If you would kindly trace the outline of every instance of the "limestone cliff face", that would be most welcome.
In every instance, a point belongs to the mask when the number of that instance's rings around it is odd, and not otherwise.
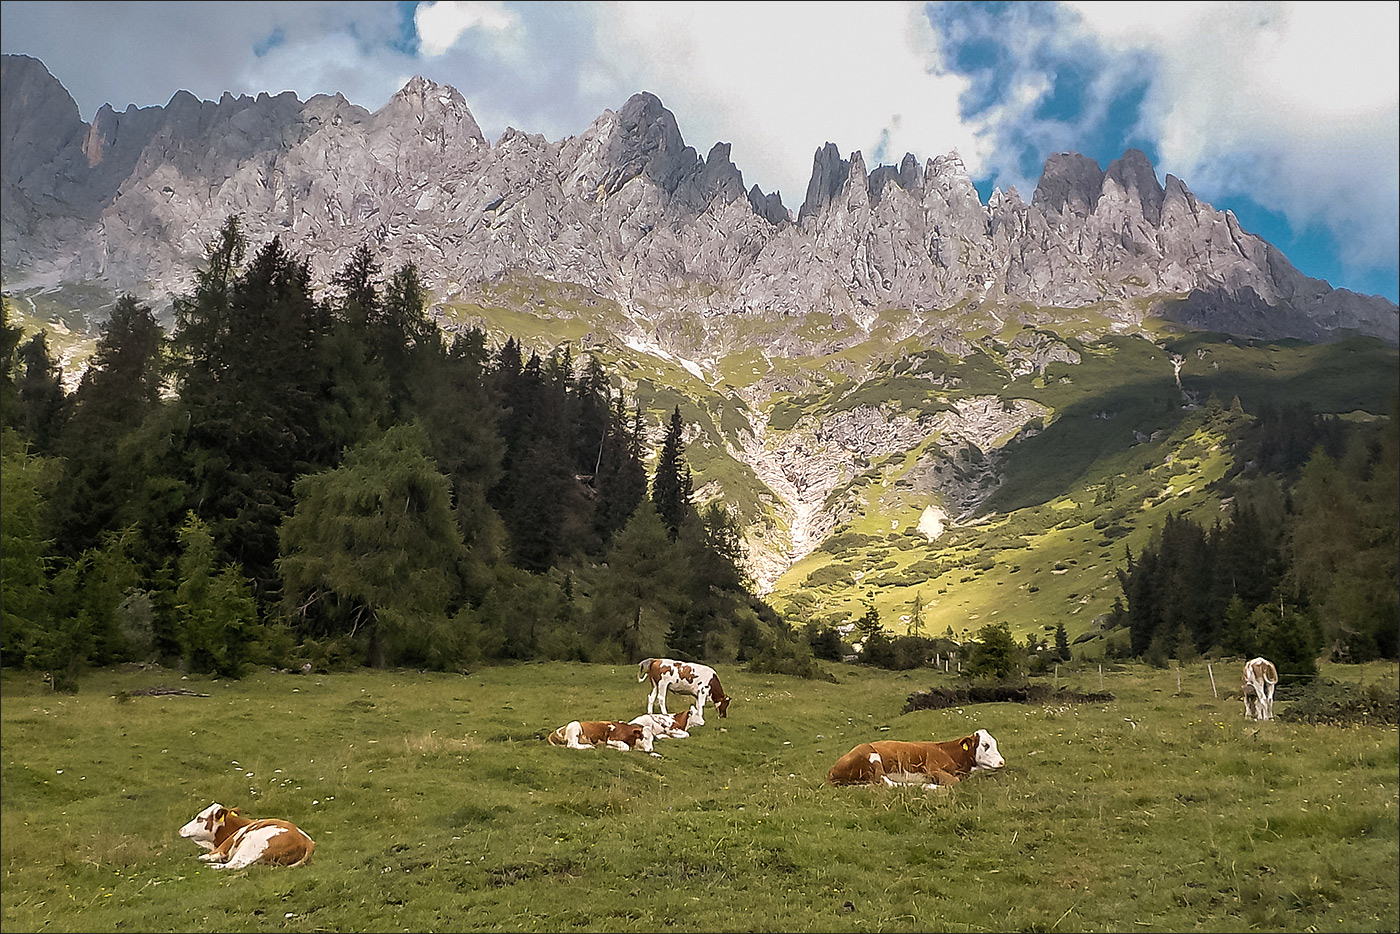
[[[202,101],[180,91],[163,107],[103,109],[86,125],[69,95],[37,59],[0,57],[0,165],[3,274],[7,290],[94,284],[144,297],[161,314],[171,296],[188,290],[205,248],[229,214],[238,214],[254,248],[275,236],[309,259],[322,284],[367,242],[385,270],[413,261],[438,303],[492,297],[544,318],[556,312],[540,297],[510,298],[512,281],[553,283],[614,347],[642,348],[709,381],[729,353],[753,360],[752,383],[711,388],[739,400],[741,419],[707,440],[757,477],[765,513],[747,516],[750,566],[761,588],[857,516],[883,510],[930,517],[925,536],[971,518],[1002,483],[1003,450],[1010,439],[1032,435],[1057,414],[1032,399],[994,396],[999,379],[1038,378],[1081,361],[1079,349],[1106,332],[1133,332],[1151,314],[1202,330],[1323,341],[1363,332],[1397,344],[1397,306],[1381,297],[1357,295],[1300,274],[1278,251],[1168,175],[1162,185],[1145,155],[1132,149],[1105,168],[1073,152],[1051,155],[1028,203],[1016,190],[994,192],[984,205],[957,154],[869,167],[859,151],[844,155],[830,142],[815,150],[810,185],[795,213],[776,195],[747,187],[724,142],[702,155],[686,144],[673,116],[653,94],[639,93],[577,135],[557,142],[513,128],[490,144],[458,91],[416,77],[374,114],[335,95],[300,101],[291,93]],[[910,369],[909,348],[952,359],[991,359],[999,378],[964,387],[940,368]],[[910,401],[870,389],[849,405],[842,398],[897,371],[928,382]],[[772,399],[817,398],[783,429],[771,424]],[[800,359],[821,361],[811,368],[771,365]]]
[[[869,169],[858,151],[845,156],[829,143],[816,150],[807,196],[795,215],[774,195],[747,189],[723,142],[702,157],[685,143],[672,115],[653,94],[639,93],[576,137],[554,142],[512,128],[490,145],[459,92],[416,77],[375,114],[328,95],[301,102],[291,93],[202,101],[180,91],[163,107],[103,109],[86,125],[67,93],[36,59],[6,55],[3,62],[3,267],[8,288],[92,281],[159,299],[185,288],[205,244],[228,214],[239,213],[254,245],[280,233],[327,279],[363,241],[373,244],[386,268],[413,260],[440,300],[504,274],[522,273],[583,286],[625,308],[641,336],[679,352],[702,355],[728,339],[727,316],[780,319],[822,311],[863,326],[884,309],[907,309],[918,315],[908,327],[935,332],[954,309],[969,324],[1003,322],[1023,304],[1064,309],[1092,307],[1113,327],[1132,327],[1148,312],[1199,327],[1253,336],[1322,340],[1357,332],[1400,340],[1398,309],[1384,298],[1354,294],[1300,274],[1273,246],[1241,229],[1234,216],[1201,202],[1174,176],[1161,185],[1145,155],[1132,149],[1104,169],[1077,153],[1054,154],[1028,204],[1016,191],[997,192],[983,205],[957,154]]]

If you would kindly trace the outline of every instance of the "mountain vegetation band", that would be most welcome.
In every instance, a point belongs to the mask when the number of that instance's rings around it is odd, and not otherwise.
[[[188,669],[236,676],[252,664],[320,668],[364,664],[449,669],[486,662],[542,658],[624,662],[669,654],[814,677],[859,646],[863,662],[909,668],[953,651],[967,658],[969,675],[1005,676],[1072,652],[1062,616],[1052,646],[1035,631],[1014,633],[1015,601],[975,633],[924,634],[920,612],[898,627],[869,604],[852,631],[793,598],[782,613],[756,593],[735,515],[719,497],[698,504],[680,403],[669,408],[648,484],[650,415],[596,356],[578,363],[566,342],[543,356],[509,338],[493,348],[479,328],[448,338],[427,313],[427,291],[412,263],[384,276],[367,245],[334,275],[327,297],[315,297],[310,263],[274,237],[250,253],[238,216],[229,216],[196,272],[194,289],[175,300],[176,329],[168,335],[149,307],[128,294],[114,307],[77,389],[68,392],[43,330],[25,340],[4,302],[3,664],[48,672],[56,687],[74,688],[85,667],[132,660],[176,662]],[[1214,493],[1231,507],[1208,525],[1172,510],[1120,557],[1115,605],[1093,624],[1100,651],[1164,660],[1213,653],[1270,656],[1285,674],[1309,675],[1319,654],[1352,661],[1396,657],[1397,446],[1393,381],[1388,417],[1354,420],[1316,416],[1306,404],[1172,403],[1166,421],[1184,458],[1228,448],[1230,464]],[[1124,540],[1139,511],[1115,486],[1130,470],[1098,482],[1092,525],[1106,544]],[[1347,349],[1359,361],[1391,352],[1376,341]],[[931,560],[926,575],[967,559],[955,552]],[[940,377],[976,377],[946,357]],[[1022,436],[1026,448],[1054,434],[1050,425]],[[995,536],[983,537],[980,552],[995,555]]]

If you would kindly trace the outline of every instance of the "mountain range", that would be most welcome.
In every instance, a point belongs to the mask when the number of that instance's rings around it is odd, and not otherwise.
[[[1336,360],[1335,344],[1388,365],[1400,340],[1400,309],[1387,299],[1334,288],[1297,270],[1282,253],[1167,174],[1164,184],[1143,152],[1130,149],[1106,167],[1076,152],[1051,155],[1028,201],[1012,188],[982,201],[957,153],[868,167],[860,153],[818,146],[805,198],[796,208],[744,181],[725,142],[699,155],[657,96],[640,92],[575,136],[556,141],[512,128],[490,143],[457,90],[417,77],[374,113],[335,95],[301,101],[291,92],[203,101],[181,90],[163,107],[102,108],[88,124],[61,83],[35,58],[6,54],[0,62],[0,182],[4,289],[30,321],[90,339],[117,293],[134,292],[168,318],[170,297],[189,289],[206,245],[227,216],[238,213],[252,245],[277,236],[307,259],[323,284],[366,242],[386,269],[411,261],[420,269],[443,328],[479,327],[524,338],[543,353],[564,343],[619,365],[627,391],[656,411],[684,401],[698,496],[725,499],[743,518],[753,575],[763,590],[811,580],[811,555],[872,568],[891,559],[841,552],[841,535],[894,535],[928,549],[954,527],[985,524],[992,510],[1046,505],[1052,494],[1016,498],[1013,453],[1070,415],[1112,425],[1114,451],[1157,440],[1178,425],[1142,401],[1157,392],[1173,410],[1201,405],[1224,367],[1244,386],[1257,359],[1239,353],[1280,340],[1310,366]],[[1081,387],[1143,385],[1147,367],[1153,390],[1116,404]],[[1096,472],[1085,463],[1064,475],[1066,489]],[[859,568],[843,571],[847,584],[874,579]],[[80,366],[83,342],[75,340],[68,363]],[[1085,586],[1098,607],[1107,588]]]

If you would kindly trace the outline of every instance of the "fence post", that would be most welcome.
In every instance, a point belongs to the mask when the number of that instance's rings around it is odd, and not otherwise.
[[[1210,663],[1207,664],[1208,672],[1210,676],[1212,687],[1213,696],[1218,699],[1218,693],[1216,687],[1215,680],[1213,676],[1213,671]]]
[[[1104,690],[1103,675],[1103,668],[1101,662],[1098,666],[1099,680],[1099,689],[1101,693]]]
[[[1054,670],[1054,685],[1055,689],[1058,689],[1058,664],[1056,664]]]
[[[1181,692],[1181,668],[1179,662],[1176,667],[1177,692],[1178,696]]]

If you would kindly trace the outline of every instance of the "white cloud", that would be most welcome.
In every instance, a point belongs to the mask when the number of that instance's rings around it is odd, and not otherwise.
[[[1344,244],[1345,259],[1359,267],[1394,262],[1400,241],[1396,202],[1400,201],[1400,5],[1389,3],[1202,3],[1075,3],[1085,27],[1110,49],[1124,53],[1150,52],[1158,67],[1145,104],[1143,130],[1158,140],[1162,169],[1176,174],[1209,200],[1242,194],[1286,215],[1296,231],[1323,224]]]
[[[478,27],[491,32],[503,32],[516,24],[516,18],[499,2],[454,2],[450,0],[438,0],[438,2],[420,3],[413,16],[420,40],[422,53],[430,58],[442,55],[454,45],[464,32]]]
[[[978,132],[958,118],[957,97],[967,84],[960,76],[931,74],[937,40],[918,3],[865,3],[856,8],[834,4],[805,5],[795,16],[790,5],[774,3],[702,3],[698,4],[618,4],[599,8],[621,80],[632,89],[653,91],[675,115],[687,142],[704,155],[715,141],[732,142],[732,160],[744,172],[746,184],[782,192],[784,203],[795,211],[804,198],[815,151],[831,141],[846,155],[860,149],[870,169],[874,152],[884,139],[887,161],[897,162],[907,150],[923,160],[957,148],[970,167],[979,168],[986,153]]]

